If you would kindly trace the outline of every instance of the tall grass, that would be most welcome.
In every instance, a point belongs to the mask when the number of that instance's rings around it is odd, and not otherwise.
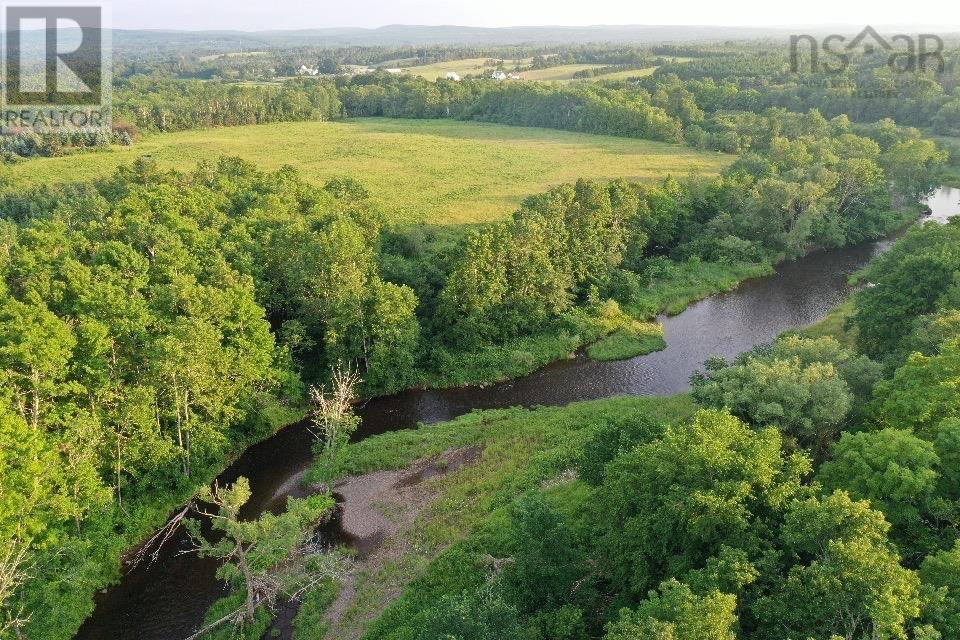
[[[110,151],[25,161],[11,167],[11,185],[18,190],[33,185],[78,181],[108,175],[121,165],[148,154],[162,166],[190,170],[201,160],[212,160],[223,155],[235,155],[257,164],[260,169],[274,170],[288,164],[300,170],[305,178],[322,183],[333,176],[349,176],[363,183],[391,221],[399,223],[427,223],[453,225],[487,222],[509,216],[525,197],[580,178],[607,180],[615,178],[652,182],[668,175],[686,175],[690,170],[712,175],[727,165],[734,158],[664,143],[633,139],[483,123],[442,120],[359,119],[345,122],[303,122],[234,127],[149,135],[132,147],[117,147]]]

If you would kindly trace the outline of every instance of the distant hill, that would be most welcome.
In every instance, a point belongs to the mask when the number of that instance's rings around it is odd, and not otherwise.
[[[738,27],[692,26],[599,25],[591,26],[532,26],[493,28],[457,26],[389,25],[377,28],[330,28],[272,31],[235,31],[113,30],[113,43],[116,50],[146,53],[190,49],[206,49],[213,52],[307,46],[316,47],[366,46],[443,45],[492,46],[527,44],[549,44],[620,43],[647,44],[678,42],[714,42],[771,39],[785,39],[796,33],[826,34],[831,33],[855,33],[860,27],[842,26]],[[960,27],[912,27],[905,32],[957,33]],[[877,28],[886,33],[904,32],[902,28]],[[41,32],[33,32],[37,47],[42,43]],[[34,38],[24,36],[24,46]]]

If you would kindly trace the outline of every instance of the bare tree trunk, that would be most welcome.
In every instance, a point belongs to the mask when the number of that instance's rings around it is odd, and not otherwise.
[[[240,568],[243,573],[246,584],[246,622],[253,622],[256,612],[256,603],[254,591],[254,582],[252,573],[247,562],[246,551],[241,551],[239,561]]]

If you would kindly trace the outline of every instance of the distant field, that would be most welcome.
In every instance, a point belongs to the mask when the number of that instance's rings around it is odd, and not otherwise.
[[[577,72],[582,70],[599,68],[604,65],[595,63],[593,64],[571,64],[522,72],[520,75],[525,80],[548,81],[567,81],[573,79],[573,75]]]
[[[715,173],[728,164],[732,157],[657,142],[550,130],[447,120],[358,119],[346,122],[285,123],[182,132],[149,136],[132,147],[53,158],[32,159],[12,167],[14,183],[21,186],[83,180],[111,173],[117,166],[148,154],[162,165],[187,170],[203,159],[213,159],[223,155],[237,155],[269,170],[289,163],[309,179],[320,182],[337,175],[347,175],[363,181],[392,221],[413,223],[456,224],[488,221],[509,215],[524,197],[581,177],[606,180],[618,177],[644,181],[690,172]]]
[[[416,64],[418,58],[413,57],[411,58],[396,59],[374,63],[367,65],[344,65],[347,66],[357,66],[379,68],[388,68],[407,67]]]
[[[205,62],[222,58],[237,58],[247,56],[260,56],[267,55],[268,52],[264,51],[245,51],[241,52],[228,52],[202,56],[198,59]]]
[[[656,71],[657,67],[648,67],[648,68],[629,70],[594,76],[595,77],[589,79],[593,81],[610,80],[624,80],[632,78],[644,77],[651,75]]]
[[[407,73],[423,77],[429,80],[434,80],[445,77],[448,72],[455,72],[461,76],[482,74],[495,69],[497,65],[488,63],[493,58],[471,58],[404,68]],[[504,68],[509,70],[519,65],[530,64],[530,59],[520,59],[518,60],[503,60]]]

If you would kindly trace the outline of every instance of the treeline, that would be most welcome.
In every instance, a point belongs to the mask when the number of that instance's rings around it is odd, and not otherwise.
[[[410,289],[380,280],[376,261],[380,220],[361,189],[349,181],[332,181],[323,188],[310,186],[288,169],[265,175],[238,161],[226,160],[185,175],[163,172],[144,160],[99,183],[8,196],[2,204],[0,279],[0,430],[4,447],[0,459],[0,605],[0,631],[37,638],[70,638],[93,607],[91,594],[117,577],[120,556],[163,522],[169,509],[193,495],[236,451],[302,415],[305,395],[298,362],[327,367],[342,361],[364,369],[371,390],[407,387],[419,336]]]
[[[700,408],[691,419],[670,423],[642,411],[581,410],[572,426],[563,411],[521,417],[545,452],[507,478],[493,498],[492,517],[443,553],[368,630],[366,637],[380,639],[459,637],[474,640],[510,637],[623,640],[681,638],[688,640],[872,638],[878,640],[946,640],[960,634],[960,419],[960,397],[955,387],[960,368],[959,222],[916,229],[864,273],[871,284],[854,298],[853,332],[821,337],[787,336],[728,362],[714,359],[694,381],[693,397]]]
[[[960,59],[956,50],[946,50],[943,54],[943,70],[938,69],[939,60],[927,60],[929,68],[920,68],[914,71],[897,71],[887,65],[888,52],[852,56],[846,69],[840,72],[809,69],[809,60],[801,60],[800,73],[793,73],[787,50],[744,52],[726,56],[703,58],[682,63],[669,63],[661,66],[653,76],[642,81],[642,85],[651,90],[662,83],[670,84],[679,79],[695,94],[698,104],[707,110],[759,110],[778,106],[794,111],[817,109],[830,117],[844,115],[859,123],[891,118],[902,125],[930,128],[945,135],[954,135],[960,125],[957,89],[960,85]],[[907,67],[911,61],[901,56],[899,63]],[[822,63],[835,66],[839,61],[827,59]]]
[[[682,141],[682,129],[678,122],[661,109],[637,96],[590,86],[563,88],[533,83],[503,85],[483,93],[477,101],[464,112],[463,118],[522,126],[531,126],[675,142]]]
[[[100,150],[109,148],[111,144],[129,146],[135,140],[131,130],[121,125],[110,132],[84,133],[79,132],[69,133],[39,133],[32,131],[22,131],[0,136],[0,160],[9,163],[14,162],[22,158],[43,157],[57,157],[83,150]]]
[[[113,97],[113,115],[116,122],[128,121],[141,130],[165,132],[214,127],[258,124],[277,122],[336,119],[342,116],[341,102],[335,89],[330,83],[301,80],[292,80],[279,85],[242,85],[195,81],[180,81],[149,78],[134,78],[116,88]]]
[[[627,71],[640,70],[659,63],[663,59],[657,59],[646,62],[607,65],[600,67],[578,71],[573,74],[573,79],[584,79]]]
[[[167,132],[219,127],[298,121],[325,121],[343,117],[343,109],[337,89],[331,83],[305,80],[292,80],[276,85],[248,85],[138,77],[118,85],[114,92],[112,108],[113,128],[110,132],[64,134],[21,131],[0,137],[0,159],[11,163],[23,158],[59,156],[82,150],[104,150],[115,144],[127,146],[134,144],[142,132]]]
[[[655,56],[652,56],[649,49],[637,47],[586,46],[582,47],[564,47],[553,53],[533,56],[529,69],[542,69],[571,64],[594,64],[606,66],[630,66],[634,65],[651,66]]]
[[[588,84],[565,86],[523,82],[497,82],[485,79],[469,79],[458,82],[443,79],[433,82],[414,76],[392,76],[385,73],[350,79],[338,79],[337,83],[346,115],[354,117],[376,116],[402,118],[458,118],[522,126],[532,126],[674,142],[683,141],[683,120],[665,110],[666,101],[657,102],[647,92],[612,89]]]
[[[710,79],[685,81],[671,75],[640,79],[639,86],[579,84],[568,87],[526,82],[495,82],[482,79],[457,82],[447,80],[427,81],[416,76],[375,75],[336,80],[345,115],[356,117],[462,118],[525,126],[534,126],[674,142],[685,142],[701,148],[733,153],[767,149],[773,137],[822,136],[830,134],[858,133],[885,144],[893,135],[903,141],[923,138],[919,130],[902,127],[888,117],[872,121],[840,115],[829,117],[815,108],[798,110],[776,105],[763,90],[742,90],[729,83],[717,83]],[[953,119],[948,113],[941,120],[955,126]],[[942,108],[954,108],[948,103]]]
[[[116,92],[114,116],[119,126],[114,136],[124,144],[134,139],[138,130],[164,131],[285,121],[328,120],[342,117],[457,118],[685,143],[701,148],[736,153],[766,148],[773,137],[804,135],[803,126],[814,127],[818,136],[835,123],[853,120],[857,126],[840,128],[873,137],[895,135],[902,139],[920,139],[918,131],[900,128],[886,116],[871,125],[872,115],[903,115],[895,109],[911,104],[909,91],[921,86],[936,87],[923,95],[942,94],[942,87],[922,73],[896,80],[910,86],[891,98],[891,109],[874,109],[878,104],[853,94],[853,99],[873,110],[857,110],[852,103],[811,102],[824,110],[794,100],[783,103],[774,97],[782,90],[791,95],[800,95],[787,85],[766,86],[767,75],[755,86],[742,86],[735,81],[698,77],[689,80],[661,72],[628,85],[621,82],[585,83],[563,86],[524,82],[496,82],[489,79],[441,80],[434,82],[415,76],[383,73],[331,79],[297,79],[278,84],[240,84],[136,78],[126,81]],[[934,108],[904,119],[909,122],[919,120],[948,135],[957,128],[955,99],[933,101]],[[9,154],[54,155],[58,148],[55,139],[39,145],[24,139],[5,143]],[[729,64],[729,59],[702,58],[702,64]],[[796,125],[812,118],[820,119],[815,125]]]
[[[793,73],[785,46],[760,45],[631,47],[598,45],[591,46],[542,48],[358,48],[258,52],[193,63],[226,65],[222,72],[194,71],[181,58],[160,70],[135,60],[120,74],[120,87],[142,83],[141,92],[158,93],[146,77],[202,77],[208,79],[267,80],[294,74],[302,63],[336,74],[346,64],[377,66],[381,62],[411,65],[474,57],[508,60],[531,59],[530,69],[573,63],[597,64],[601,68],[635,68],[660,65],[655,75],[639,80],[641,90],[615,86],[626,93],[619,101],[631,102],[638,98],[647,102],[663,90],[680,85],[690,94],[693,105],[710,115],[720,111],[746,111],[759,113],[774,107],[802,113],[814,108],[828,117],[844,115],[861,124],[890,118],[902,125],[930,128],[943,135],[955,135],[960,129],[960,103],[955,91],[960,87],[960,59],[955,49],[944,51],[944,68],[898,72],[887,67],[887,52],[853,55],[847,68],[838,73],[824,71]],[[489,82],[466,90],[427,86],[417,79],[380,76],[373,78],[338,79],[338,88],[350,92],[363,109],[347,111],[347,115],[403,113],[405,117],[455,117],[491,87]],[[192,115],[186,119],[214,126],[232,122],[244,123],[309,118],[303,105],[287,104],[270,109],[259,104],[270,99],[258,93],[278,91],[277,87],[250,86],[226,88],[215,82],[210,96],[188,83],[190,96],[212,113]],[[304,98],[327,119],[338,115],[332,99],[310,94]],[[176,95],[176,82],[168,79],[162,91],[171,100],[170,109],[190,113],[189,102]],[[143,121],[145,111],[164,107],[153,102],[138,104],[135,95],[127,100]],[[291,91],[307,91],[304,85],[284,85],[288,94],[275,100],[303,103],[304,96],[291,101]],[[679,55],[693,59],[672,63],[662,57]],[[378,98],[388,106],[374,110],[371,103]],[[162,117],[158,114],[151,118],[156,129]],[[689,124],[681,115],[670,113],[685,125]]]
[[[376,116],[400,118],[459,118],[522,126],[531,126],[678,142],[682,140],[682,129],[680,123],[639,95],[590,86],[560,87],[536,83],[498,82],[487,80],[466,80],[459,82],[448,80],[428,81],[419,77],[378,75],[337,80],[345,114],[356,117]]]

